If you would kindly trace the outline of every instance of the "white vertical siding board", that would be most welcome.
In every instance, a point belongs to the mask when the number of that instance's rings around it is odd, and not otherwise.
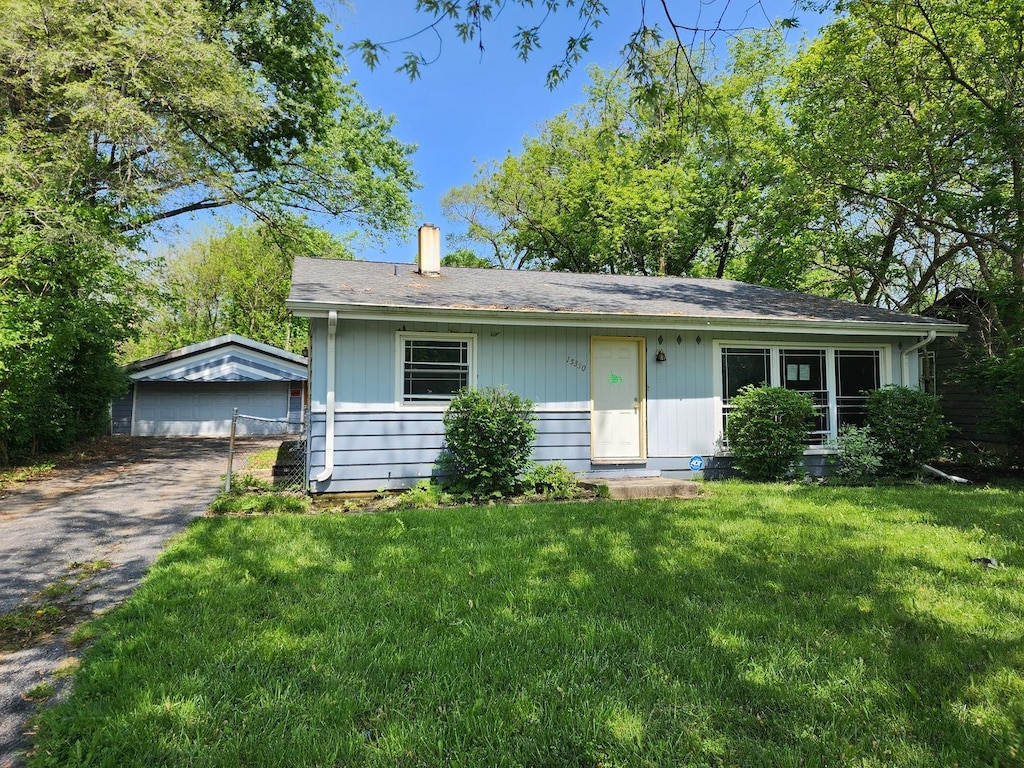
[[[319,318],[310,318],[309,323],[309,358],[310,362],[308,383],[311,405],[318,406],[323,406],[325,397],[325,369],[322,360],[325,356],[325,332],[326,321]]]

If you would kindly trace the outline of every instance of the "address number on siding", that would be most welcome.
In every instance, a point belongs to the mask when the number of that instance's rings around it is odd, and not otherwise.
[[[566,364],[575,368],[583,372],[586,372],[587,368],[586,364],[574,358],[567,356],[566,359]]]

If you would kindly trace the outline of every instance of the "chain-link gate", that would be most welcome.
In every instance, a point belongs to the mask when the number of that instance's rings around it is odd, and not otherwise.
[[[224,492],[248,490],[306,492],[307,458],[305,424],[301,422],[269,419],[239,414],[233,413]]]

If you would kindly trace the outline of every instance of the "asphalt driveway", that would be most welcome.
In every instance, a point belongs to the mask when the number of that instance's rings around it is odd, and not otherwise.
[[[111,608],[128,597],[171,536],[183,530],[192,519],[203,514],[219,489],[228,456],[226,439],[154,439],[140,442],[129,458],[88,465],[0,492],[0,614],[11,612],[36,599],[40,591],[63,580],[76,586],[75,606],[85,617]],[[52,674],[77,654],[66,643],[67,631],[42,640],[33,647],[0,654],[0,768],[20,765],[19,754],[27,747],[25,729],[36,704],[26,699],[24,694],[42,682],[53,682],[59,693],[65,682]]]

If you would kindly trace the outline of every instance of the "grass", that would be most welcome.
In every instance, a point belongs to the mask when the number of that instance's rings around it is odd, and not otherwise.
[[[129,604],[99,620],[70,699],[41,715],[32,765],[205,766],[797,766],[804,765],[927,766],[1021,765],[1024,758],[1024,519],[1019,491],[935,487],[864,489],[724,484],[707,497],[685,502],[603,502],[418,510],[372,515],[293,515],[202,519],[164,555]],[[1004,567],[984,570],[970,560],[994,556]]]
[[[90,588],[89,578],[113,565],[108,561],[100,560],[86,563],[73,562],[68,567],[68,572],[44,587],[12,611],[0,615],[0,651],[14,651],[35,645],[41,639],[73,626],[88,615],[88,610],[82,607],[79,600],[83,591]]]
[[[0,492],[10,486],[49,476],[56,467],[56,462],[48,460],[42,460],[30,465],[16,467],[0,468]]]

